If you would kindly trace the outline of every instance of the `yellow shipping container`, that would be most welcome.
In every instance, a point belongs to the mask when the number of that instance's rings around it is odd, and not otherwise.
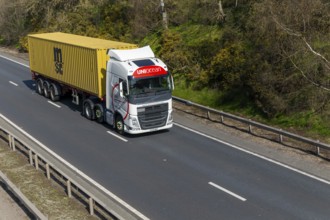
[[[106,65],[109,58],[106,52],[110,49],[130,49],[137,48],[137,46],[133,44],[106,40],[62,33],[46,33],[44,34],[34,34],[28,36],[30,67],[32,72],[42,75],[55,81],[59,82],[88,93],[93,94],[101,98],[105,95],[106,84]]]

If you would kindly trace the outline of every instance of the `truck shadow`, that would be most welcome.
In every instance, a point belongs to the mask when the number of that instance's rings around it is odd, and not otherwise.
[[[27,87],[32,90],[35,91],[35,81],[31,79],[32,80],[24,80],[23,82],[26,86]]]
[[[82,112],[82,105],[77,105],[73,103],[72,102],[72,98],[70,94],[66,94],[68,95],[61,96],[61,98],[57,103],[63,104],[64,105],[68,107],[73,111],[78,112]],[[28,88],[37,95],[38,95],[36,91],[36,85],[34,80],[24,80],[23,82],[26,86]],[[41,99],[42,98],[48,100],[50,100],[41,95],[39,95]]]

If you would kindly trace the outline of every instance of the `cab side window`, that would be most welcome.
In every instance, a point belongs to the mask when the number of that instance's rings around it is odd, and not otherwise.
[[[122,81],[123,85],[123,93],[126,97],[128,95],[127,82],[127,81],[120,78],[119,79],[119,83],[121,83]]]

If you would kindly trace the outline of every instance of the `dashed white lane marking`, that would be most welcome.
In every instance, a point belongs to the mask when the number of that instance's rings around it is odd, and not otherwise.
[[[58,108],[61,108],[61,106],[56,104],[57,103],[51,102],[53,101],[48,101],[48,103]]]
[[[189,128],[177,123],[173,123],[177,126],[190,131],[215,141],[219,143],[221,143],[230,147],[246,153],[262,159],[280,166],[290,170],[308,177],[313,179],[324,183],[330,185],[330,181],[326,180],[298,169],[287,165],[282,163],[266,157],[261,155],[247,150],[243,148],[237,146],[218,139],[214,137],[207,135],[193,129]]]
[[[244,202],[245,202],[246,200],[248,200],[243,197],[239,196],[239,195],[232,192],[212,182],[209,182],[208,184],[228,194]]]
[[[120,136],[109,131],[107,131],[107,133],[125,142],[128,142],[128,140]]]
[[[9,81],[9,83],[17,87],[18,85],[18,84],[11,81]]]

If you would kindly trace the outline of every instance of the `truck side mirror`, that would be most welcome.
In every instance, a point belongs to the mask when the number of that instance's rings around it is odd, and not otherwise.
[[[171,74],[171,85],[172,83],[171,87],[172,85],[172,89],[173,91],[175,87],[174,84],[173,76]]]
[[[119,87],[120,97],[124,98],[123,85],[123,81],[119,83]]]

